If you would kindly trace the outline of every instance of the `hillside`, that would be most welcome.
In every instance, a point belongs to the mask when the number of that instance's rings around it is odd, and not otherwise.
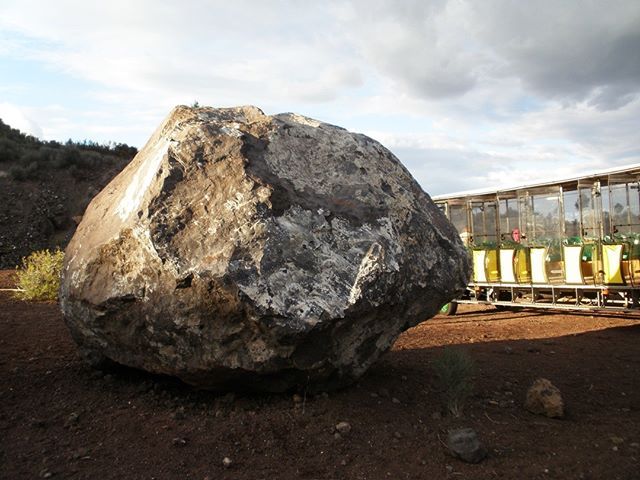
[[[89,201],[119,172],[125,167],[137,152],[136,148],[123,144],[102,145],[88,141],[80,143],[69,141],[64,144],[53,141],[46,142],[24,134],[0,121],[0,268],[12,268],[19,263],[21,258],[38,249],[59,247],[64,248],[70,239]]]

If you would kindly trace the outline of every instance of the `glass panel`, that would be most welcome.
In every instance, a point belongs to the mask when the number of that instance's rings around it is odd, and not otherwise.
[[[629,184],[629,204],[631,223],[634,227],[633,231],[636,233],[640,233],[640,229],[637,227],[640,227],[640,182],[633,182]]]
[[[495,202],[479,202],[472,204],[471,208],[472,222],[472,228],[474,240],[474,244],[478,246],[495,247],[497,234],[496,229],[497,215]]]
[[[499,205],[499,214],[501,241],[509,243],[515,241],[519,241],[519,235],[514,235],[514,230],[519,228],[518,208],[517,199],[501,199]]]
[[[602,211],[601,216],[601,229],[602,227],[601,235],[605,236],[609,236],[611,233],[610,203],[609,194],[609,188],[602,187],[600,191],[600,198],[596,197],[596,206],[599,200]]]
[[[468,231],[467,218],[466,213],[466,209],[464,205],[451,205],[449,210],[450,216],[450,221],[458,231],[461,234]]]
[[[631,273],[632,277],[637,283],[640,276],[640,182],[633,182],[629,184],[629,205],[631,222],[629,239],[630,245]]]
[[[562,280],[563,273],[562,254],[563,223],[564,219],[561,215],[560,188],[551,190],[539,191],[529,197],[530,216],[528,223],[527,241],[530,246],[535,247],[531,251],[543,249],[544,267],[545,275],[549,282],[554,283]]]
[[[581,233],[580,228],[580,207],[578,193],[577,189],[572,191],[565,191],[563,197],[564,211],[565,236],[568,240],[569,244],[576,244],[580,242]]]
[[[630,223],[630,211],[628,203],[628,188],[627,184],[618,184],[609,186],[610,215],[613,233],[628,233]]]
[[[625,278],[632,278],[640,272],[640,192],[638,180],[628,176],[624,178],[609,178],[609,198],[611,218],[611,233],[605,240],[626,244],[622,256],[623,261],[632,261],[629,263],[623,263],[622,268],[625,272]]]
[[[541,243],[546,245],[561,238],[560,206],[558,194],[539,194],[532,197],[533,219],[533,229],[530,233],[530,240],[537,243]]]
[[[533,215],[532,198],[526,193],[518,197],[518,202],[520,217],[520,221],[521,239],[528,243],[533,236],[532,232],[534,231],[535,225]]]
[[[493,247],[497,246],[496,240],[497,232],[497,218],[496,203],[485,203],[484,215],[485,221],[485,243]]]
[[[599,236],[598,226],[596,216],[596,211],[594,203],[594,198],[592,194],[592,187],[581,187],[579,190],[582,220],[582,236],[586,239],[597,239]]]

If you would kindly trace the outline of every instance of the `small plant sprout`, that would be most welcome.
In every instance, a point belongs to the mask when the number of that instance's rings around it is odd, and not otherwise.
[[[437,386],[441,393],[444,406],[453,416],[458,417],[462,416],[464,407],[466,401],[473,391],[472,377],[475,370],[475,364],[473,360],[466,351],[454,348],[445,348],[443,352],[435,359],[433,367]]]

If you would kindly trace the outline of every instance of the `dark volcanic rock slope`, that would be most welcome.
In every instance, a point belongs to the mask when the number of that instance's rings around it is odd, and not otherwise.
[[[459,293],[468,280],[468,259],[457,234],[400,162],[376,140],[294,114],[267,116],[255,107],[221,109],[176,107],[137,156],[92,202],[67,249],[60,302],[68,325],[83,354],[93,363],[109,360],[155,372],[175,375],[187,382],[204,388],[278,391],[298,387],[325,389],[343,386],[361,375],[393,342],[401,331],[435,314],[441,305]]]

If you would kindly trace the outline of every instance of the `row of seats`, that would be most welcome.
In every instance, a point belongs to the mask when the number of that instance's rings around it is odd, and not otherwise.
[[[550,256],[548,247],[490,248],[473,250],[473,281],[479,283],[489,283],[496,282],[522,284],[557,284],[561,283],[578,285],[593,284],[615,285],[640,284],[640,259],[629,260],[625,244],[602,244],[599,249],[594,245],[562,245],[562,256],[555,260]]]

